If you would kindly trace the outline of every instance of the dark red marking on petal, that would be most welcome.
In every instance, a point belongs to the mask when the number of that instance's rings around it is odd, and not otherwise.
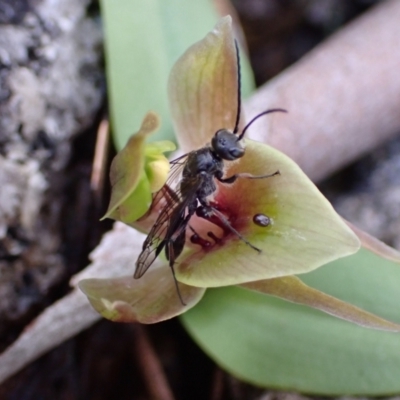
[[[204,249],[209,249],[211,246],[212,248],[212,243],[208,240],[203,238],[199,235],[196,233],[192,235],[191,234],[190,241],[194,244],[200,245]]]

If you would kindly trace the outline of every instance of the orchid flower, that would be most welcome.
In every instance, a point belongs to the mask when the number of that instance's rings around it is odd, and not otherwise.
[[[114,321],[152,323],[168,319],[187,311],[201,300],[207,288],[236,285],[309,306],[364,326],[400,332],[400,325],[388,321],[305,285],[296,275],[307,273],[333,260],[353,254],[360,249],[360,236],[363,243],[367,241],[364,236],[353,230],[334,210],[330,204],[295,163],[285,155],[265,144],[244,139],[245,155],[236,162],[226,162],[225,177],[238,173],[247,173],[255,175],[267,175],[279,170],[281,174],[264,180],[239,179],[233,184],[219,184],[213,199],[225,213],[234,229],[261,252],[257,252],[236,235],[220,230],[194,215],[189,225],[202,236],[211,230],[220,240],[207,247],[191,243],[188,232],[184,251],[174,266],[180,292],[185,304],[178,297],[171,269],[162,257],[138,280],[131,276],[111,279],[89,279],[81,281],[79,285],[95,309],[104,317]],[[230,16],[220,20],[214,29],[204,39],[190,47],[176,63],[171,72],[168,86],[170,107],[178,142],[184,153],[206,146],[218,129],[233,129],[237,115],[238,71],[237,58]],[[124,222],[147,233],[157,217],[160,208],[151,206],[151,199],[167,180],[168,162],[162,153],[174,149],[169,142],[145,144],[145,138],[158,128],[159,121],[153,112],[145,117],[139,132],[131,138],[127,145],[116,157],[111,168],[112,195],[109,210],[105,216]],[[258,214],[268,217],[269,223],[264,226],[255,222],[254,217]],[[284,114],[274,114],[263,118],[285,118]],[[132,275],[134,271],[134,260],[132,260]]]

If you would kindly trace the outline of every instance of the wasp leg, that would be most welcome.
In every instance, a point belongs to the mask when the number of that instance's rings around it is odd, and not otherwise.
[[[279,170],[271,174],[265,175],[258,175],[260,176],[250,174],[248,173],[243,173],[235,174],[230,177],[224,178],[216,176],[218,180],[222,183],[226,183],[231,184],[235,182],[238,178],[253,179],[262,179],[272,177],[277,175],[281,175]]]
[[[188,206],[188,213],[182,220],[180,215],[176,216],[176,220],[174,224],[170,225],[170,228],[167,232],[165,237],[169,239],[164,239],[159,246],[161,249],[156,251],[160,252],[162,249],[161,245],[164,244],[165,246],[165,254],[172,272],[174,281],[178,296],[182,305],[185,306],[186,304],[183,300],[182,296],[180,291],[178,282],[176,278],[174,266],[176,260],[182,252],[184,247],[186,235],[186,230],[190,219],[196,211],[197,202],[194,202]]]
[[[185,241],[185,236],[186,230],[182,229],[177,238],[173,240],[172,239],[168,240],[165,247],[165,251],[166,257],[169,262],[169,265],[171,269],[176,290],[180,301],[183,306],[187,306],[183,299],[179,286],[179,284],[176,278],[174,266],[176,258],[179,256],[183,249]]]
[[[174,248],[175,243],[171,241],[167,244],[165,251],[167,256],[168,253],[167,259],[169,256],[169,265],[171,269],[176,290],[180,301],[183,306],[187,306],[183,299],[179,286],[179,284],[176,278],[174,266],[175,261]],[[183,235],[186,232],[184,231],[183,231]],[[185,235],[182,237],[185,238]],[[184,245],[184,241],[183,239],[183,243]]]
[[[219,211],[211,206],[201,203],[203,204],[196,209],[196,215],[222,228],[226,232],[230,232],[234,234],[245,243],[250,247],[260,253],[262,251],[253,245],[248,241],[234,228],[232,226],[227,218]]]
[[[197,200],[188,205],[187,210],[187,214],[188,215],[184,216],[185,210],[175,215],[175,214],[172,215],[170,224],[167,231],[165,235],[165,239],[160,243],[159,248],[163,245],[167,246],[165,251],[167,259],[170,261],[170,265],[172,268],[176,258],[178,258],[182,251],[185,243],[186,234],[186,230],[189,223],[190,219],[194,214],[196,210],[197,206]],[[159,252],[157,247],[158,254]]]
[[[165,251],[166,257],[169,262],[170,266],[172,267],[176,259],[182,253],[185,242],[186,233],[186,229],[180,229],[179,234],[173,239],[169,239],[166,246]]]

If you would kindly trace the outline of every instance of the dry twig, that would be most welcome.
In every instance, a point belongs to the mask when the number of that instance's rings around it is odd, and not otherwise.
[[[400,48],[397,41],[400,36],[400,1],[390,0],[381,3],[337,32],[292,66],[260,88],[245,104],[245,112],[248,117],[253,116],[268,108],[279,107],[288,109],[288,114],[274,114],[267,118],[263,118],[251,127],[250,138],[270,144],[284,152],[297,162],[311,179],[320,180],[389,139],[393,135],[400,132]]]

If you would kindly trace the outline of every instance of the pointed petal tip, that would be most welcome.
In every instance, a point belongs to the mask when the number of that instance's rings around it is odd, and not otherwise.
[[[140,132],[143,132],[143,134],[147,135],[152,133],[159,129],[159,128],[161,124],[160,118],[155,112],[151,111],[149,111],[145,116],[142,122],[141,129],[140,127]]]
[[[338,318],[361,326],[367,328],[391,332],[400,332],[400,324],[392,322],[367,311],[308,286],[295,276],[287,276],[285,277],[248,283],[240,286],[252,290],[278,297],[293,303],[304,305],[321,311]]]
[[[220,31],[222,31],[224,29],[232,29],[232,18],[230,15],[226,15],[226,16],[220,18],[217,23],[216,23],[212,32],[217,33]]]
[[[348,221],[343,219],[346,223],[359,239],[361,243],[361,247],[365,248],[373,253],[386,259],[393,262],[400,264],[400,252],[397,250],[387,245],[383,242],[357,227]]]

